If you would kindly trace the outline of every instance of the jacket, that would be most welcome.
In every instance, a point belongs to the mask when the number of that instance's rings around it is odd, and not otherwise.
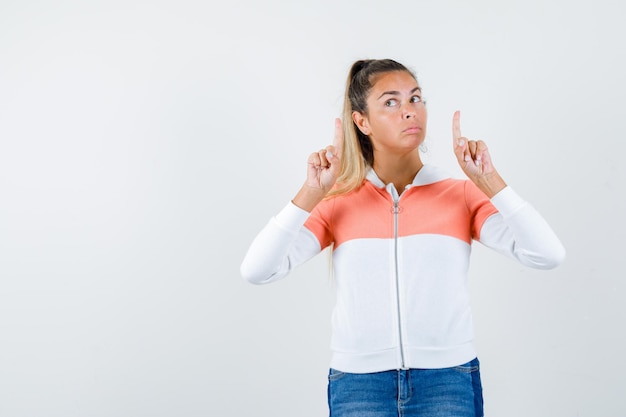
[[[465,363],[476,357],[473,341],[473,328],[467,277],[472,241],[477,241],[530,267],[545,269],[553,268],[564,260],[565,250],[550,227],[534,208],[508,187],[489,200],[471,181],[451,178],[435,166],[425,165],[412,182],[399,196],[393,184],[384,184],[371,169],[361,187],[347,194],[323,200],[310,214],[290,203],[264,228],[253,242],[241,266],[241,274],[252,283],[262,284],[278,280],[322,250],[332,245],[334,279],[336,284],[337,298],[332,318],[331,367],[345,372],[362,373],[414,368],[426,369],[451,367]]]

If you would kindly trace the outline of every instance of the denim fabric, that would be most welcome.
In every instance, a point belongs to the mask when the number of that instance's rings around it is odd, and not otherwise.
[[[331,417],[387,417],[410,416],[433,417],[483,417],[483,401],[478,358],[465,364],[451,368],[437,369],[423,369],[395,370],[375,373],[361,374],[346,373],[331,368],[328,378],[328,400]]]

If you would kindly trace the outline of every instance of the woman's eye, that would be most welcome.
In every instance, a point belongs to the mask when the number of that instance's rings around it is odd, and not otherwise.
[[[416,95],[412,97],[411,100],[412,103],[418,103],[422,101],[421,97]]]
[[[393,99],[390,99],[386,101],[385,104],[386,107],[391,107],[396,105],[397,104],[397,100]]]

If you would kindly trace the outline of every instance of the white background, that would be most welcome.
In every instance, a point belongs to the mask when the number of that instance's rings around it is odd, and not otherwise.
[[[546,217],[569,250],[566,264],[553,271],[533,271],[475,245],[471,276],[477,347],[481,358],[487,416],[626,417],[626,325],[624,120],[626,110],[624,6],[618,1],[370,1],[139,1],[0,1],[0,417],[175,416],[326,416],[326,385],[333,292],[325,252],[279,283],[258,288],[241,280],[239,265],[256,232],[292,197],[304,179],[307,155],[332,141],[333,120],[340,112],[345,77],[352,61],[363,58],[394,58],[415,70],[429,102],[428,161],[460,174],[451,151],[451,117],[460,108],[464,136],[486,140],[502,176]]]

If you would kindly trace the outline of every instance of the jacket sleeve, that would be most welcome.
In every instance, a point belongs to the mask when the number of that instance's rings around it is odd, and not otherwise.
[[[308,230],[304,225],[310,214],[306,211],[301,209],[290,202],[263,228],[253,241],[240,267],[241,274],[245,279],[254,284],[264,284],[278,280],[286,276],[292,269],[306,261],[321,251],[319,242],[315,235]]]
[[[557,236],[545,220],[529,203],[524,200],[510,187],[506,187],[491,199],[492,203],[499,211],[487,218],[482,227],[480,233],[479,241],[486,246],[514,259],[526,266],[539,269],[551,269],[560,265],[565,260],[565,249]]]

